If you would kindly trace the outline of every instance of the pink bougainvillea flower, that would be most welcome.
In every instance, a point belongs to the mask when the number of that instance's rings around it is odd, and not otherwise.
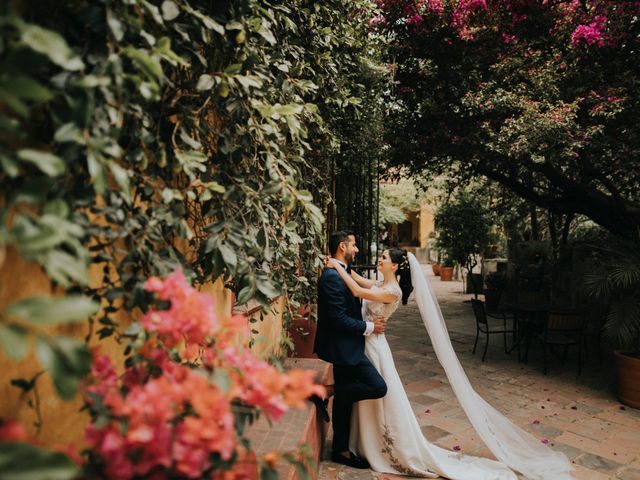
[[[28,441],[28,436],[25,429],[21,424],[14,420],[0,420],[0,441],[10,442],[19,441]]]
[[[607,17],[600,15],[594,17],[593,21],[587,25],[585,24],[579,25],[574,31],[571,36],[571,44],[576,45],[582,42],[586,43],[587,45],[591,45],[595,44],[600,47],[604,45],[605,41],[603,30],[607,22]]]
[[[307,399],[314,394],[322,398],[326,397],[326,390],[323,386],[315,384],[314,378],[315,372],[308,370],[295,369],[286,373],[286,379],[283,391],[284,400],[288,406],[292,407],[303,408]]]
[[[207,337],[213,336],[219,328],[219,323],[214,311],[214,301],[211,295],[199,292],[188,283],[182,271],[178,270],[163,280],[153,277],[146,282],[145,286],[148,291],[155,292],[160,299],[170,301],[170,306],[168,310],[150,310],[140,321],[147,332],[157,332],[160,339],[169,347],[174,347],[183,339],[188,343],[203,344]]]
[[[455,445],[454,447],[453,445],[453,450],[456,451],[461,451],[461,449],[460,445]]]
[[[211,459],[216,457],[230,462],[236,453],[243,451],[236,434],[232,402],[261,410],[270,419],[278,419],[289,407],[303,407],[307,398],[313,394],[325,397],[325,388],[314,383],[314,372],[298,370],[283,373],[267,362],[255,357],[248,347],[249,329],[247,319],[242,316],[216,317],[212,296],[198,291],[188,284],[182,272],[178,271],[164,279],[153,277],[146,284],[147,289],[156,293],[158,298],[169,302],[167,310],[151,310],[143,316],[140,322],[146,333],[145,342],[136,347],[136,361],[119,376],[110,359],[94,351],[95,360],[92,371],[92,382],[85,389],[85,400],[96,421],[88,426],[85,433],[87,444],[102,466],[104,477],[117,480],[129,480],[133,478],[201,478],[212,468]],[[228,478],[242,479],[244,474],[229,471]]]
[[[422,15],[415,13],[407,18],[406,23],[410,25],[414,25],[417,26],[423,23],[424,19],[423,19]]]

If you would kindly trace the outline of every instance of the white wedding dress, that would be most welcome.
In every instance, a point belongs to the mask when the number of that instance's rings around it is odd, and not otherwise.
[[[415,297],[436,354],[447,375],[456,396],[476,431],[499,461],[466,455],[441,448],[429,442],[423,435],[394,364],[393,357],[384,334],[366,336],[365,354],[387,383],[388,389],[386,396],[380,399],[360,401],[354,404],[351,423],[350,448],[368,460],[374,471],[428,478],[444,477],[453,480],[517,480],[514,470],[533,480],[571,480],[571,464],[563,454],[554,451],[514,424],[488,404],[473,390],[454,352],[438,305],[418,262],[413,255],[409,254]],[[385,288],[397,297],[390,305],[363,300],[363,318],[390,317],[398,307],[402,293],[399,287],[383,287],[380,282],[374,289]]]

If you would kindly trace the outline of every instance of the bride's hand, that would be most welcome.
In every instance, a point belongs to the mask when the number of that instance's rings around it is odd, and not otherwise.
[[[386,319],[383,317],[375,317],[374,320],[374,329],[372,333],[377,334],[385,333],[384,332],[386,328]]]
[[[325,257],[325,266],[328,268],[336,269],[340,266],[336,260],[330,257]]]

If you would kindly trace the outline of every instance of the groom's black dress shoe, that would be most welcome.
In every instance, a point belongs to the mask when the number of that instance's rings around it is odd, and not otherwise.
[[[314,403],[317,411],[321,418],[325,422],[329,422],[330,419],[327,407],[328,405],[328,399],[323,399],[317,395],[313,394],[315,395],[309,396],[309,400]]]
[[[349,458],[339,453],[331,453],[331,459],[333,462],[342,464],[353,468],[362,469],[369,469],[370,465],[367,460],[363,458],[358,456],[351,452],[349,452]]]

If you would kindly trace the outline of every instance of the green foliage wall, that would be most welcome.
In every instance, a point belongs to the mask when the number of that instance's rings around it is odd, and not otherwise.
[[[17,2],[12,8],[3,2],[0,25],[0,246],[14,245],[21,256],[42,266],[53,282],[71,294],[88,295],[102,302],[102,313],[147,306],[141,282],[151,274],[165,274],[180,265],[196,284],[224,277],[236,291],[240,304],[254,298],[267,307],[269,299],[283,292],[293,313],[298,300],[313,296],[313,278],[321,263],[323,204],[327,199],[325,165],[350,139],[336,136],[336,129],[346,121],[359,122],[363,84],[358,80],[376,69],[367,59],[371,51],[366,30],[367,2],[257,1],[120,0],[116,1]],[[104,266],[104,285],[94,290],[87,288],[89,262]],[[100,335],[109,336],[117,327],[105,314]],[[23,339],[24,328],[11,324],[12,333]],[[88,303],[82,312],[91,313],[96,305]],[[5,313],[5,327],[12,317]]]

